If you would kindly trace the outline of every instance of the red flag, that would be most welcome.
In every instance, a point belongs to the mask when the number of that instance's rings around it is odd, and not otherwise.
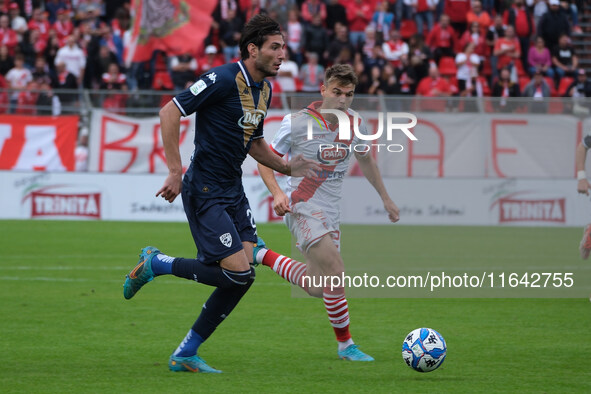
[[[174,55],[197,52],[203,44],[204,39],[208,36],[212,20],[211,15],[217,4],[217,0],[132,0],[132,24],[131,39],[126,48],[125,60],[127,64],[150,60],[154,50],[161,50],[170,55]]]

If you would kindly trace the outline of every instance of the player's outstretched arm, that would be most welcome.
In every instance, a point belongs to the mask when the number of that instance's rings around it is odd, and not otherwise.
[[[287,162],[273,152],[269,147],[263,137],[252,141],[249,153],[257,162],[278,172],[296,177],[315,177],[315,171],[319,171],[320,169],[316,162],[305,158],[301,155],[295,156],[291,161]]]
[[[269,191],[270,191],[274,199],[273,206],[275,213],[279,216],[284,216],[286,213],[291,212],[289,205],[289,199],[280,187],[276,179],[274,171],[270,168],[258,163],[258,168],[260,175]]]
[[[399,209],[390,197],[385,187],[380,173],[376,163],[371,154],[367,153],[363,155],[356,153],[356,157],[358,161],[361,170],[370,183],[375,189],[383,201],[384,207],[389,217],[390,221],[394,223],[399,220]]]
[[[181,192],[182,184],[182,165],[179,148],[180,124],[181,113],[177,106],[170,100],[160,111],[159,116],[160,114],[161,131],[166,159],[169,173],[161,189],[157,192],[156,197],[161,196],[167,201],[172,203]]]
[[[577,146],[576,151],[575,160],[576,164],[577,176],[578,181],[577,186],[577,190],[579,193],[589,195],[589,190],[591,186],[588,181],[585,172],[585,166],[587,150],[588,150],[582,142]]]

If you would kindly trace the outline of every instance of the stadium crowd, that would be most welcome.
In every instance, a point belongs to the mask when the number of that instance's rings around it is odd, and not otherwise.
[[[0,92],[0,103],[10,113],[41,113],[31,105],[45,104],[48,113],[59,111],[57,107],[77,101],[76,93],[53,95],[53,89],[158,90],[181,90],[193,82],[197,76],[211,68],[238,59],[240,32],[246,20],[258,13],[267,13],[280,23],[285,33],[288,54],[273,84],[275,92],[317,92],[325,69],[333,63],[350,63],[360,78],[357,93],[371,94],[437,96],[493,96],[504,97],[591,96],[591,83],[584,70],[578,67],[578,58],[571,43],[574,36],[582,33],[577,20],[584,1],[578,0],[277,0],[219,0],[211,30],[200,53],[190,53],[174,56],[156,51],[149,62],[124,64],[124,49],[129,39],[130,1],[62,0],[0,0],[0,88],[14,89],[12,93]],[[125,106],[127,95],[103,96],[103,107],[116,109]]]

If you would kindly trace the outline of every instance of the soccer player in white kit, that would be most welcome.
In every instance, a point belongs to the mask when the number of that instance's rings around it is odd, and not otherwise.
[[[578,180],[577,189],[579,193],[589,195],[589,189],[591,188],[585,172],[585,165],[587,152],[591,147],[591,134],[586,134],[581,143],[577,146],[575,159],[576,163],[577,177]],[[583,236],[579,248],[582,259],[586,259],[589,257],[591,250],[591,224],[588,224],[585,228]]]
[[[321,88],[322,101],[314,103],[295,114],[286,115],[271,145],[271,149],[280,156],[303,154],[305,158],[317,160],[321,169],[314,178],[298,178],[292,177],[288,179],[287,195],[279,186],[273,171],[267,167],[258,165],[261,176],[274,198],[274,211],[281,216],[285,215],[285,221],[296,241],[296,245],[306,258],[306,264],[268,250],[260,237],[254,250],[254,263],[266,265],[289,282],[302,287],[310,296],[322,297],[338,343],[338,355],[341,359],[353,361],[374,361],[372,357],[362,352],[352,340],[349,330],[349,312],[344,287],[333,288],[329,286],[313,287],[311,278],[322,276],[343,276],[344,265],[340,252],[340,219],[339,204],[341,196],[342,180],[347,171],[350,157],[355,154],[362,172],[379,194],[391,222],[399,221],[399,210],[386,191],[378,167],[370,152],[357,152],[353,147],[363,143],[352,130],[349,138],[340,139],[338,114],[322,113],[324,110],[337,110],[348,118],[351,129],[356,121],[359,132],[367,134],[365,122],[350,108],[358,78],[350,65],[336,64],[325,71],[325,84]],[[312,139],[308,134],[308,127],[312,128]]]

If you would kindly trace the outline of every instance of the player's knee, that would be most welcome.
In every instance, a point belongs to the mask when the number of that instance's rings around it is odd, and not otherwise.
[[[254,267],[250,267],[250,269],[245,271],[235,271],[226,269],[222,269],[222,271],[227,280],[228,287],[240,286],[241,287],[250,287],[254,281],[256,275]]]
[[[317,287],[308,287],[306,290],[309,295],[316,298],[323,298],[323,288],[319,286],[315,286]]]

